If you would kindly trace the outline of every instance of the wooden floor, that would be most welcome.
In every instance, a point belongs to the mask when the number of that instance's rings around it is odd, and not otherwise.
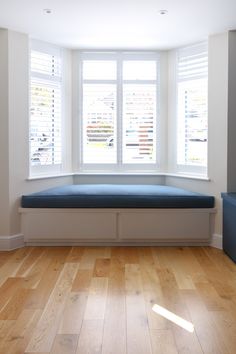
[[[0,252],[0,354],[38,353],[65,354],[109,353],[120,354],[143,354],[156,353],[160,354],[189,353],[236,354],[236,265],[219,250],[205,247],[187,248],[141,247],[90,247],[29,247],[10,252]],[[173,313],[194,324],[194,332],[191,333],[154,312],[152,308],[154,304],[158,304]]]

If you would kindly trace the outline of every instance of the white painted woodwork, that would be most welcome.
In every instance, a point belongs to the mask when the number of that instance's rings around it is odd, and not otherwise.
[[[111,244],[132,244],[141,243],[182,244],[191,244],[195,243],[204,244],[209,243],[212,236],[212,225],[215,209],[111,209],[54,209],[20,208],[22,222],[21,229],[26,244],[72,244],[70,243],[84,244],[88,243],[103,244],[107,242]]]

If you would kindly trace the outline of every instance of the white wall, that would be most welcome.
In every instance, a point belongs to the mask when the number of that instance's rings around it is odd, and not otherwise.
[[[208,175],[211,181],[204,181],[173,177],[166,177],[166,184],[188,189],[198,192],[214,195],[216,199],[217,214],[215,221],[215,228],[214,233],[222,235],[222,206],[220,193],[227,191],[227,136],[228,84],[228,33],[225,33],[209,37],[209,67],[208,90],[208,110],[209,114],[208,121]],[[172,130],[175,113],[175,97],[174,78],[172,70],[170,68],[169,87],[170,92],[169,99],[169,139],[170,146],[169,153],[173,155],[173,150],[171,146],[172,141],[171,136],[174,130]],[[173,57],[173,53],[170,53],[170,66],[172,63]],[[169,155],[170,161],[173,157]]]
[[[9,235],[9,168],[8,164],[9,160],[8,145],[9,142],[8,137],[8,53],[7,49],[8,45],[8,31],[4,30],[0,30],[0,96],[0,125],[0,164],[1,168],[0,173],[0,235]]]

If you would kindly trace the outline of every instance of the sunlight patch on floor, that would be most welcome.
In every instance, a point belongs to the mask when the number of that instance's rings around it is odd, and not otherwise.
[[[153,311],[158,314],[172,322],[186,330],[191,333],[195,332],[194,331],[194,325],[190,322],[180,317],[169,311],[163,307],[156,304],[152,307],[152,309]]]

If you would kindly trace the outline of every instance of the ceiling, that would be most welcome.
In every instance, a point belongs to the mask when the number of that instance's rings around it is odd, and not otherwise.
[[[0,27],[10,29],[21,32],[28,33],[30,37],[72,48],[91,49],[168,49],[206,39],[209,35],[226,31],[232,29],[236,29],[236,0],[98,0],[0,0]],[[42,9],[52,9],[52,14],[45,14]],[[166,15],[160,15],[159,10],[169,10]]]

